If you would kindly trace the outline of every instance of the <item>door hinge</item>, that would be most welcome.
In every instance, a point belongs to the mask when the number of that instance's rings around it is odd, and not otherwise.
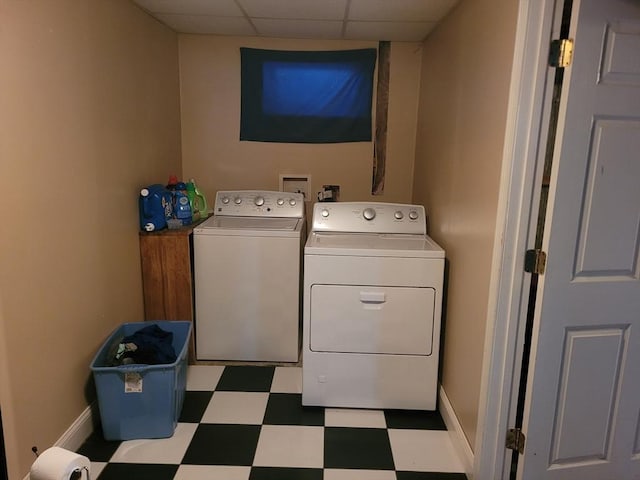
[[[553,40],[550,45],[549,62],[549,66],[559,68],[564,68],[570,65],[572,61],[574,42],[572,39],[560,39],[558,40]]]
[[[506,448],[517,451],[522,455],[524,452],[525,440],[525,436],[520,428],[512,428],[507,431],[506,440]]]
[[[539,249],[526,250],[524,268],[525,272],[533,273],[538,274],[544,274],[546,266],[546,253]]]

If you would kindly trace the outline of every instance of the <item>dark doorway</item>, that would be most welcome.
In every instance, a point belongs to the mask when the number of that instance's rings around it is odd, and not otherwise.
[[[0,480],[8,480],[7,466],[5,448],[3,431],[2,422],[2,415],[0,409]]]

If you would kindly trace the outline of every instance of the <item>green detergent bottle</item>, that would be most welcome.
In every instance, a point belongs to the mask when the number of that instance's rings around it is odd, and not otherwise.
[[[194,217],[192,218],[195,220],[199,218],[203,219],[208,216],[208,208],[205,196],[201,192],[198,188],[193,177],[187,184],[187,195],[189,199]]]

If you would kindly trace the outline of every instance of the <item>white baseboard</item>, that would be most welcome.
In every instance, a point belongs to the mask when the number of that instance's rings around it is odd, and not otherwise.
[[[473,480],[473,476],[474,454],[451,404],[441,384],[439,390],[439,410],[449,433],[453,444],[462,462],[465,469],[465,473],[470,480]]]
[[[90,436],[94,429],[94,414],[97,413],[97,406],[96,402],[91,403],[73,423],[53,445],[74,452],[80,448],[86,439]]]

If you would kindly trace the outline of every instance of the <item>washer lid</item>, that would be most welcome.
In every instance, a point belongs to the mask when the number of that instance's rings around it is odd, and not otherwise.
[[[299,235],[304,221],[298,218],[254,217],[246,217],[218,216],[214,215],[194,229],[194,234],[209,235]]]
[[[299,218],[255,217],[214,216],[212,222],[207,225],[203,225],[203,228],[243,229],[258,230],[270,230],[291,231],[295,230],[299,221]]]
[[[305,254],[323,255],[368,256],[417,257],[422,258],[444,258],[444,250],[427,235],[405,234],[383,234],[312,232],[309,236],[305,248]]]

